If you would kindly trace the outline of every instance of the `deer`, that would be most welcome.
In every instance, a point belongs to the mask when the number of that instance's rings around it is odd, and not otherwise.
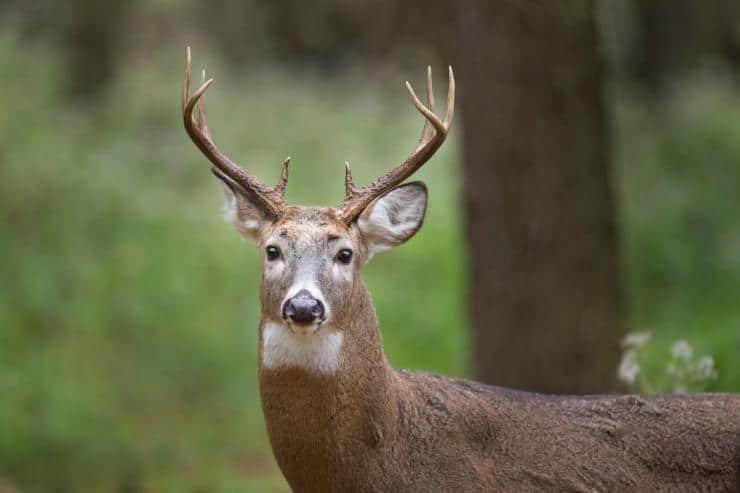
[[[455,78],[450,66],[446,108],[441,118],[436,114],[431,68],[426,71],[427,103],[423,104],[408,81],[406,87],[412,103],[425,119],[421,137],[408,158],[363,188],[355,187],[348,163],[345,168],[345,199],[336,207],[306,207],[286,204],[284,194],[288,179],[288,158],[276,186],[267,186],[216,148],[207,124],[204,94],[213,81],[202,71],[200,87],[191,94],[191,53],[188,47],[182,99],[182,114],[186,133],[211,164],[211,170],[223,189],[227,219],[248,242],[260,249],[262,261],[258,362],[259,391],[268,437],[276,462],[292,490],[299,492],[594,491],[740,491],[740,394],[556,396],[525,392],[459,379],[394,369],[386,359],[374,306],[361,271],[374,254],[403,244],[418,231],[424,220],[429,192],[423,182],[405,182],[434,155],[449,134],[454,114]]]

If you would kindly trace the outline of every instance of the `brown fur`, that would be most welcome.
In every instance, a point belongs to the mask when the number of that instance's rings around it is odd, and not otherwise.
[[[334,375],[318,375],[299,368],[259,369],[262,404],[272,448],[281,469],[294,491],[338,492],[359,491],[516,491],[541,490],[592,491],[732,491],[737,488],[740,463],[740,395],[721,394],[682,396],[609,396],[557,397],[513,391],[467,381],[394,370],[385,359],[373,305],[361,277],[356,275],[349,294],[340,368]],[[321,214],[300,209],[278,224],[285,227],[300,217],[302,227],[313,216],[317,238],[327,228],[342,229],[341,223]],[[351,227],[342,234],[358,237]]]

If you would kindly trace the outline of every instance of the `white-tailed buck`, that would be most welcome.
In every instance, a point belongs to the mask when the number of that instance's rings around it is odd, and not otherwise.
[[[377,252],[400,245],[416,233],[424,219],[428,191],[422,182],[403,183],[433,155],[447,137],[453,117],[455,86],[452,69],[444,118],[436,117],[430,70],[427,74],[428,104],[424,105],[406,83],[413,103],[426,120],[420,139],[409,158],[367,186],[355,188],[348,165],[345,172],[346,199],[335,208],[288,206],[283,198],[289,170],[286,160],[277,186],[268,187],[223,154],[213,143],[206,121],[203,96],[212,79],[190,94],[191,58],[188,50],[182,105],[184,124],[191,139],[213,165],[212,172],[223,184],[229,218],[240,233],[260,250],[263,260],[259,338],[259,380],[262,405],[272,449],[281,469],[293,490],[324,492],[380,491],[384,492],[511,491],[732,491],[740,487],[740,395],[718,394],[675,396],[610,396],[559,397],[522,392],[472,382],[392,369],[385,357],[374,306],[360,274],[365,263]]]

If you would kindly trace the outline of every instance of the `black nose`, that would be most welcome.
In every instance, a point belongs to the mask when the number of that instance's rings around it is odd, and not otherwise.
[[[289,318],[295,322],[305,324],[324,319],[325,311],[323,303],[319,300],[313,297],[309,291],[305,290],[301,290],[294,296],[286,301],[282,308],[282,314],[285,319]]]

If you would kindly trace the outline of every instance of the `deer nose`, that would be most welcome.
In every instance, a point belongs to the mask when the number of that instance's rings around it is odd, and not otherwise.
[[[282,308],[282,314],[284,319],[290,318],[293,322],[304,324],[315,322],[317,320],[323,320],[325,313],[325,309],[323,303],[319,300],[313,297],[309,291],[304,289],[300,291],[290,299],[286,300]]]

